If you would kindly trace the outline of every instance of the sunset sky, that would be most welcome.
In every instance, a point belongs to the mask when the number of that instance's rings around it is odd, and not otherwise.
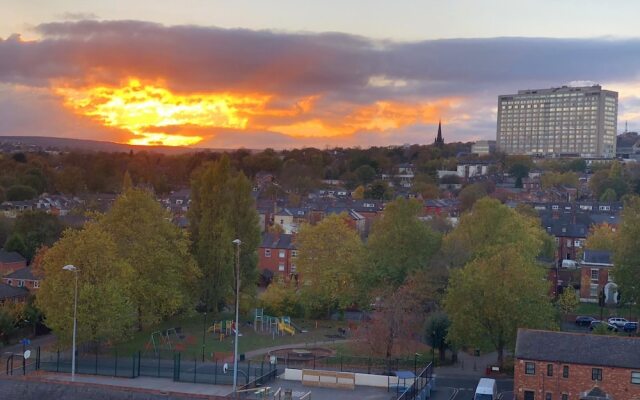
[[[619,127],[640,130],[640,31],[637,26],[640,2],[619,0],[612,3],[592,0],[484,1],[362,1],[216,0],[149,1],[46,0],[0,1],[0,135],[38,135],[101,140],[137,144],[192,145],[198,147],[232,148],[361,146],[432,142],[441,118],[446,142],[495,138],[496,96],[528,88],[544,88],[586,81],[620,92]]]

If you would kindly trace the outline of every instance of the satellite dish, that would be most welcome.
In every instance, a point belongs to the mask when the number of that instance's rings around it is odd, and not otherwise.
[[[228,363],[225,363],[223,366],[223,373],[225,374],[227,373],[229,368]]]
[[[31,351],[30,350],[26,350],[23,355],[24,359],[28,359],[30,357],[31,353]]]

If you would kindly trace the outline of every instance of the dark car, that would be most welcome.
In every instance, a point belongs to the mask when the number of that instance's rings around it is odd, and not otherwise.
[[[596,319],[592,317],[586,316],[578,316],[577,318],[576,316],[575,324],[578,326],[584,326],[589,327],[592,322],[596,321]]]
[[[596,321],[592,321],[589,327],[590,330],[592,330],[596,328],[598,326],[602,324],[606,326],[609,331],[618,332],[618,328],[614,325],[610,324],[609,323],[605,321],[595,320]]]
[[[638,329],[638,322],[627,322],[622,328],[624,332],[636,332]]]

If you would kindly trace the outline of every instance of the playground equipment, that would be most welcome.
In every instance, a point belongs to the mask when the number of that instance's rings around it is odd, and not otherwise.
[[[145,350],[149,350],[153,349],[155,355],[157,356],[161,350],[167,350],[171,351],[178,347],[182,344],[182,340],[181,336],[179,336],[177,328],[170,328],[164,331],[156,331],[151,333],[150,339],[145,346]]]
[[[225,337],[230,335],[235,334],[235,322],[231,320],[224,321],[214,321],[213,325],[208,328],[208,333],[216,334],[220,334],[220,341],[224,340]],[[242,333],[238,333],[239,336],[242,336]]]
[[[275,317],[264,314],[264,309],[260,308],[255,308],[254,326],[254,330],[258,332],[264,332],[281,335],[286,334],[295,335],[296,330],[301,331],[294,326],[290,317],[286,316],[280,317]]]

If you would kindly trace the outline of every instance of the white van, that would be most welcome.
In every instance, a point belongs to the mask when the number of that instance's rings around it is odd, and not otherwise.
[[[485,378],[481,378],[477,386],[474,396],[473,400],[497,400],[497,387],[495,379]]]

